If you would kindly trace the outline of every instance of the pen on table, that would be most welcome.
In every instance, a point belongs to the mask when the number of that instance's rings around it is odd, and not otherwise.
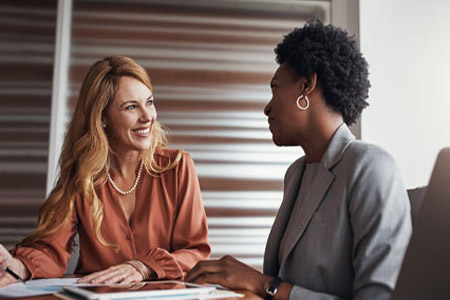
[[[18,281],[23,284],[25,284],[25,283],[22,279],[22,278],[9,268],[7,266],[4,270]]]

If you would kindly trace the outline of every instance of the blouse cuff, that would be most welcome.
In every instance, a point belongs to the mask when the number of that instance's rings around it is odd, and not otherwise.
[[[182,279],[184,274],[182,269],[174,257],[166,250],[160,248],[156,248],[152,249],[146,254],[138,256],[136,259],[144,263],[155,272],[157,279]]]
[[[66,265],[57,263],[56,257],[54,257],[44,249],[39,251],[33,248],[29,247],[20,247],[14,249],[11,251],[14,257],[20,260],[28,269],[30,273],[30,278],[27,279],[44,278],[61,277],[64,273]]]
[[[30,277],[26,280],[30,280],[35,278],[35,275],[37,271],[37,267],[33,261],[33,259],[28,257],[29,256],[25,256],[18,254],[14,253],[14,258],[19,259],[25,266],[28,270],[30,274]],[[15,250],[14,252],[16,252]]]
[[[140,261],[143,263],[149,268],[154,271],[154,272],[156,275],[156,279],[159,279],[166,278],[166,274],[164,270],[156,261],[149,257],[143,256],[139,257],[136,259]]]

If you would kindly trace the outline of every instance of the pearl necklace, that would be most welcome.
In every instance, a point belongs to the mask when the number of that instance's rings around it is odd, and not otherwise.
[[[141,162],[139,170],[135,181],[134,184],[129,190],[125,191],[122,190],[118,187],[117,186],[112,179],[109,172],[108,173],[108,179],[111,184],[116,191],[120,194],[123,195],[127,195],[134,191],[136,188],[140,179],[141,173],[143,166],[143,162]]]

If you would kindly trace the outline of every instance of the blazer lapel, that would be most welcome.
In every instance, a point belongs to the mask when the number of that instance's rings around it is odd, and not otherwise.
[[[306,199],[302,199],[303,203],[300,203],[301,207],[300,214],[297,216],[292,216],[293,218],[295,231],[293,235],[290,236],[287,242],[285,253],[283,253],[281,265],[283,265],[290,253],[294,248],[298,241],[299,241],[317,209],[325,196],[326,193],[334,180],[334,175],[330,172],[322,167],[314,180],[310,190],[307,195]]]
[[[264,256],[264,264],[263,269],[265,274],[276,276],[278,275],[279,265],[278,253],[280,241],[283,235],[291,214],[299,189],[301,180],[305,167],[305,159],[302,157],[292,164],[286,173],[283,200],[272,227],[267,241]]]
[[[331,140],[327,149],[322,158],[319,171],[305,199],[302,200],[300,212],[299,216],[292,216],[293,218],[295,231],[289,238],[287,242],[286,249],[282,256],[281,267],[284,264],[287,258],[303,235],[308,225],[333,182],[335,177],[331,170],[341,159],[345,150],[352,141],[353,141],[354,137],[346,125],[342,124],[336,131]],[[286,228],[287,219],[285,222],[281,236]],[[297,194],[301,184],[301,179],[297,186]],[[290,197],[295,200],[298,195],[296,194]],[[277,247],[279,247],[279,239],[278,241]],[[289,215],[287,217],[289,220]]]
[[[286,254],[282,256],[282,261],[280,266],[278,257],[281,238],[285,232],[287,224],[291,216],[292,209],[297,198],[301,181],[306,164],[305,156],[293,163],[286,173],[283,201],[273,225],[267,241],[264,258],[264,273],[273,276],[278,276],[280,268],[285,262],[290,253],[302,236],[316,211],[334,180],[334,176],[331,170],[341,159],[345,150],[354,138],[347,126],[343,123],[336,131],[321,161],[321,167],[306,198],[302,204],[301,212],[299,216],[293,216],[296,230],[288,242]]]

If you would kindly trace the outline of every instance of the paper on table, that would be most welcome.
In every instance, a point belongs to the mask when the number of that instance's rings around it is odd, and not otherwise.
[[[36,296],[56,293],[63,290],[63,286],[78,285],[78,286],[83,284],[76,284],[78,278],[55,278],[51,279],[40,279],[27,281],[26,284],[19,283],[15,283],[5,287],[0,288],[0,296],[7,297],[23,297]]]
[[[171,295],[169,296],[165,295],[160,297],[156,296],[151,297],[151,299],[158,300],[158,299],[163,300],[200,300],[228,298],[241,298],[245,295],[236,293],[230,290],[214,290],[209,293],[205,294],[200,294],[178,295]],[[62,292],[63,293],[56,293],[55,296],[62,299],[67,300],[77,300],[81,298],[70,294],[66,294]],[[131,296],[130,299],[134,299]]]
[[[240,298],[245,296],[242,294],[236,293],[230,290],[213,290],[213,291],[207,294],[203,295],[200,296],[199,299],[211,299],[230,298],[235,298],[233,297]]]
[[[7,297],[28,297],[52,294],[62,292],[64,286],[86,286],[91,284],[76,284],[78,278],[54,278],[50,279],[40,279],[27,281],[25,285],[21,283],[15,283],[3,288],[0,288],[0,296]],[[229,290],[215,290],[208,294],[196,295],[190,295],[184,299],[213,299],[233,297],[242,297],[243,295],[235,293]],[[175,296],[172,299],[182,299],[184,298]],[[165,300],[169,300],[168,298],[164,298]]]

